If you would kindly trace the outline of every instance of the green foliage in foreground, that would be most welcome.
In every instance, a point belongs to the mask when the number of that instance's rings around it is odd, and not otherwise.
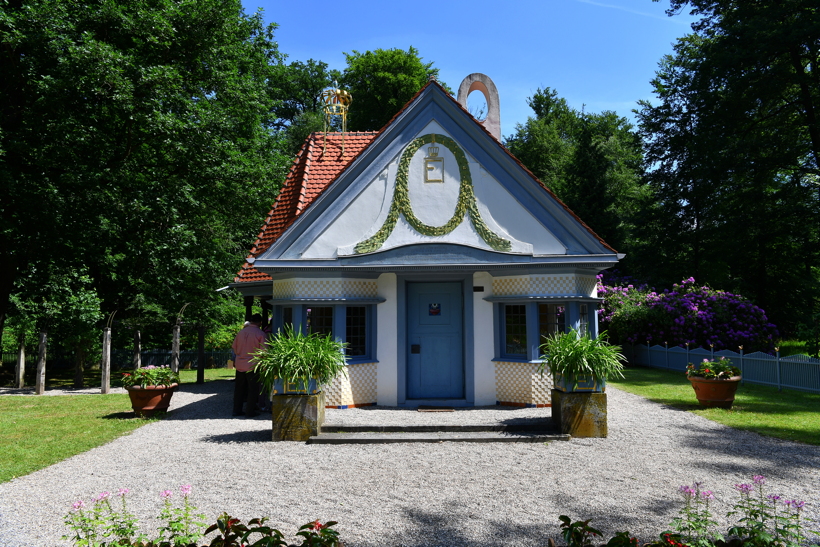
[[[3,448],[3,455],[0,459],[0,482],[4,482],[46,467],[111,441],[155,419],[136,419],[131,411],[128,394],[110,394],[103,395],[39,396],[0,396],[0,444]]]
[[[792,390],[779,391],[775,388],[745,383],[740,386],[732,409],[704,408],[698,404],[693,390],[683,372],[630,366],[624,369],[625,379],[609,379],[608,383],[619,389],[639,395],[653,401],[693,412],[713,421],[738,429],[752,431],[767,436],[820,446],[820,394],[816,394]]]

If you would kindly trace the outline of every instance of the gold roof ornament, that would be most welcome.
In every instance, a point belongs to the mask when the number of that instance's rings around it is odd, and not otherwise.
[[[342,144],[342,154],[344,157],[344,135],[347,129],[346,125],[348,108],[352,101],[352,96],[348,91],[340,89],[337,81],[334,80],[333,85],[323,90],[320,96],[323,104],[324,120],[324,133],[325,135],[323,153],[324,154],[326,150],[326,139],[328,128],[332,126],[332,120],[334,116],[339,116],[341,120]]]

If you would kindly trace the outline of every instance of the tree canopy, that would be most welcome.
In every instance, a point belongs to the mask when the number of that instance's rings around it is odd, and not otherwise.
[[[274,25],[264,27],[260,15],[246,16],[238,0],[163,0],[148,3],[113,0],[4,2],[0,12],[0,237],[0,329],[8,312],[11,293],[23,299],[52,283],[56,271],[87,275],[104,311],[120,310],[118,318],[167,317],[189,301],[198,302],[202,321],[207,321],[207,303],[217,298],[213,290],[228,281],[257,232],[291,158],[279,154],[271,117],[279,105],[269,86],[272,72],[283,61],[273,37]]]
[[[395,49],[368,51],[361,53],[355,50],[351,53],[345,53],[347,66],[344,70],[339,83],[353,95],[353,101],[349,116],[348,129],[352,131],[373,131],[381,129],[432,77],[438,77],[439,69],[433,67],[433,62],[424,63],[415,48],[410,46],[408,50]]]
[[[768,311],[777,324],[790,332],[818,302],[820,223],[820,191],[818,169],[820,154],[820,126],[817,119],[820,96],[817,63],[820,58],[820,16],[816,3],[804,0],[734,2],[730,1],[671,0],[670,15],[689,6],[701,19],[692,26],[696,32],[677,41],[672,55],[665,56],[653,81],[658,104],[642,101],[638,115],[641,136],[645,139],[649,181],[656,196],[656,206],[647,212],[642,265],[646,273],[668,282],[688,276],[746,295]]]
[[[630,244],[633,219],[646,193],[642,185],[641,172],[642,153],[640,140],[629,121],[613,112],[592,113],[580,112],[569,107],[565,99],[559,97],[555,89],[539,89],[527,102],[536,114],[523,124],[518,124],[515,133],[506,139],[506,144],[513,154],[520,160],[603,239],[620,251]]]

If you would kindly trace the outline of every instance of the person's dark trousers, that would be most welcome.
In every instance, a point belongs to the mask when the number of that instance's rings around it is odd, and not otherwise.
[[[244,413],[249,417],[258,415],[257,404],[260,389],[258,381],[258,376],[254,371],[243,372],[237,371],[236,374],[233,404],[233,415],[243,414],[243,403],[247,403]]]

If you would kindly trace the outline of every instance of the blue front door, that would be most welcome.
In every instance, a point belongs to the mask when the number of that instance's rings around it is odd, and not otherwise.
[[[411,283],[408,286],[407,395],[407,399],[424,399],[437,398],[464,399],[463,326],[463,301],[462,284],[458,282],[442,283]]]

